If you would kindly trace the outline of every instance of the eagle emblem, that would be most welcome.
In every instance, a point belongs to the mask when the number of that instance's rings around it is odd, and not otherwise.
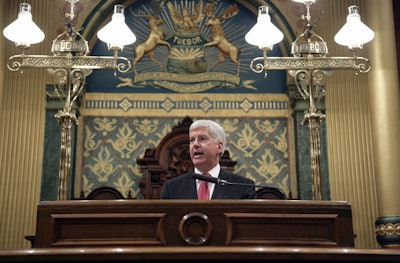
[[[189,33],[198,32],[200,28],[199,25],[203,20],[204,17],[203,12],[203,1],[201,1],[194,6],[190,7],[175,6],[171,1],[167,3],[168,8],[171,15],[171,18],[178,32],[185,32]]]

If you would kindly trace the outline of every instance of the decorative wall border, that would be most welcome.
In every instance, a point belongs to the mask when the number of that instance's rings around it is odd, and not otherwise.
[[[100,178],[109,178],[107,183],[117,188],[126,195],[127,188],[136,198],[139,194],[136,182],[141,175],[135,160],[143,154],[145,148],[156,147],[159,141],[178,121],[187,116],[197,119],[202,118],[209,118],[221,123],[225,128],[230,141],[230,150],[232,157],[238,160],[237,172],[253,179],[258,183],[274,183],[284,188],[288,195],[296,183],[293,175],[291,157],[294,150],[291,146],[290,123],[289,118],[291,111],[288,97],[284,94],[216,94],[212,93],[192,94],[175,94],[165,93],[151,94],[143,93],[137,94],[115,93],[106,94],[102,93],[86,93],[81,102],[80,113],[80,125],[78,129],[77,156],[77,165],[74,196],[78,197],[83,191],[85,194],[104,183],[96,181]],[[124,138],[128,141],[134,141],[137,149],[130,149],[130,158],[122,157],[127,149],[115,149],[114,143]],[[95,171],[89,167],[99,167],[98,160],[108,160],[110,166],[119,167],[116,171],[109,175],[103,172]],[[252,145],[244,145],[238,143],[244,140]],[[141,126],[149,125],[153,128],[152,132],[147,128]]]
[[[224,117],[232,116],[239,117],[243,116],[250,117],[289,117],[289,104],[288,97],[284,94],[214,94],[210,93],[196,94],[173,94],[161,93],[157,94],[139,93],[134,94],[118,93],[107,94],[103,93],[87,93],[84,97],[82,102],[80,111],[82,115],[89,116],[103,115],[114,116],[145,116],[162,116],[169,115],[178,117],[187,115],[194,116],[202,116],[206,115],[211,117],[226,116]]]

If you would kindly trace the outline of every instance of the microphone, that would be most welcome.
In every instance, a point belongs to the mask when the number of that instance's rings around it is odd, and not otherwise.
[[[204,181],[209,182],[216,184],[227,185],[240,185],[245,186],[260,187],[264,187],[266,186],[251,184],[235,182],[230,182],[226,180],[217,178],[210,176],[208,176],[201,174],[194,173],[192,176],[193,179],[196,179]]]
[[[215,184],[219,184],[220,179],[210,176],[202,175],[204,174],[200,174],[194,173],[196,174],[193,174],[192,178],[195,179],[203,181],[210,182]]]
[[[216,184],[227,185],[237,185],[254,187],[259,188],[257,187],[266,188],[277,188],[270,185],[253,184],[234,182],[230,182],[226,180],[217,178],[210,176],[208,176],[201,174],[194,173],[192,176],[193,179],[209,182]]]
[[[263,188],[270,189],[276,191],[278,191],[282,197],[278,198],[279,199],[287,199],[286,195],[284,191],[278,187],[269,185],[253,184],[234,182],[230,182],[226,180],[221,179],[210,176],[208,176],[201,174],[194,173],[192,176],[193,179],[195,179],[221,185],[225,186],[226,185],[236,185],[253,187],[258,188]]]

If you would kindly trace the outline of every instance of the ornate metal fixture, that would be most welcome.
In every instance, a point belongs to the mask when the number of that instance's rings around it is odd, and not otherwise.
[[[340,69],[350,69],[362,73],[367,73],[371,68],[370,62],[367,58],[355,56],[357,49],[361,49],[363,44],[372,40],[375,33],[361,22],[357,6],[350,6],[346,24],[340,30],[335,37],[335,41],[342,45],[348,46],[353,53],[353,57],[327,57],[328,49],[326,42],[318,35],[313,30],[314,26],[311,21],[311,16],[310,11],[311,5],[317,0],[294,0],[292,1],[304,3],[306,10],[304,17],[306,21],[306,29],[292,44],[292,48],[291,52],[294,57],[268,57],[267,52],[272,49],[273,45],[279,42],[283,39],[283,34],[271,23],[271,19],[268,14],[268,7],[264,6],[260,6],[257,23],[246,35],[246,41],[251,44],[258,46],[263,52],[263,56],[255,58],[251,61],[250,67],[254,73],[263,73],[267,77],[267,70],[287,70],[294,80],[300,94],[304,100],[309,100],[309,109],[305,113],[303,124],[307,124],[309,128],[310,163],[312,186],[312,196],[314,200],[322,200],[320,161],[320,143],[319,130],[320,124],[325,120],[325,115],[315,107],[315,101],[325,96],[325,90],[327,83],[327,79],[331,75],[333,70]]]
[[[74,103],[84,90],[86,77],[94,70],[101,69],[111,69],[123,73],[128,72],[132,65],[127,58],[118,56],[118,51],[122,50],[123,46],[134,43],[136,38],[125,23],[124,7],[120,5],[115,5],[112,21],[98,32],[99,39],[107,43],[110,50],[114,51],[114,56],[89,56],[89,49],[87,41],[79,32],[74,29],[74,23],[77,17],[76,5],[80,0],[65,0],[70,10],[65,15],[65,31],[58,36],[53,42],[51,51],[54,55],[26,55],[24,51],[32,44],[41,42],[44,38],[44,34],[32,20],[31,7],[28,3],[21,3],[18,19],[5,28],[3,32],[6,38],[14,42],[22,50],[22,54],[10,57],[7,66],[12,71],[17,71],[27,68],[45,68],[50,70],[53,78],[54,92],[62,101],[64,106],[55,116],[61,127],[61,137],[59,171],[58,192],[58,200],[69,200],[69,191],[71,163],[71,136],[72,126],[78,122],[73,106]]]

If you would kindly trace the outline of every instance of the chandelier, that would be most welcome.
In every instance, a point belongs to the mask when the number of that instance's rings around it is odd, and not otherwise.
[[[127,58],[118,56],[118,51],[122,50],[124,46],[135,42],[136,38],[125,22],[124,9],[123,5],[115,5],[111,21],[98,31],[97,35],[99,39],[107,44],[109,50],[113,51],[113,56],[89,56],[88,42],[74,27],[74,23],[77,17],[76,5],[80,0],[65,0],[69,10],[65,14],[65,31],[56,37],[53,41],[51,51],[54,55],[28,55],[24,52],[33,44],[42,42],[45,36],[41,29],[32,21],[31,6],[26,3],[20,3],[18,18],[3,30],[4,36],[22,50],[21,54],[9,57],[7,67],[12,71],[17,71],[27,68],[46,68],[51,72],[54,88],[54,92],[62,101],[64,106],[55,116],[61,128],[60,156],[58,186],[58,200],[69,200],[69,187],[71,164],[71,140],[72,124],[78,125],[78,120],[72,106],[83,92],[86,78],[93,70],[104,69],[109,69],[124,73],[130,71],[131,63]]]
[[[319,126],[325,120],[325,115],[316,108],[315,101],[325,96],[325,90],[327,83],[327,79],[331,75],[333,70],[340,69],[350,69],[362,73],[367,73],[372,68],[367,58],[357,56],[356,52],[362,48],[364,44],[370,41],[374,38],[374,32],[365,25],[361,21],[357,6],[351,6],[347,8],[349,12],[346,24],[339,30],[333,39],[339,44],[345,46],[351,51],[353,56],[349,57],[327,57],[328,49],[326,42],[318,35],[314,31],[314,25],[311,21],[311,17],[310,8],[317,0],[292,0],[295,2],[304,3],[306,11],[304,17],[306,21],[306,27],[304,32],[293,41],[291,51],[293,57],[268,57],[267,52],[273,48],[273,45],[279,43],[283,38],[283,33],[272,23],[269,15],[267,6],[260,6],[258,12],[257,22],[246,35],[245,39],[249,44],[257,46],[263,52],[263,56],[255,58],[251,61],[250,66],[251,70],[256,73],[263,73],[266,78],[268,70],[287,70],[289,74],[293,78],[299,93],[303,99],[309,101],[309,107],[304,116],[303,123],[308,125],[309,129],[310,164],[312,191],[312,196],[313,200],[322,200],[320,157],[320,147]]]

